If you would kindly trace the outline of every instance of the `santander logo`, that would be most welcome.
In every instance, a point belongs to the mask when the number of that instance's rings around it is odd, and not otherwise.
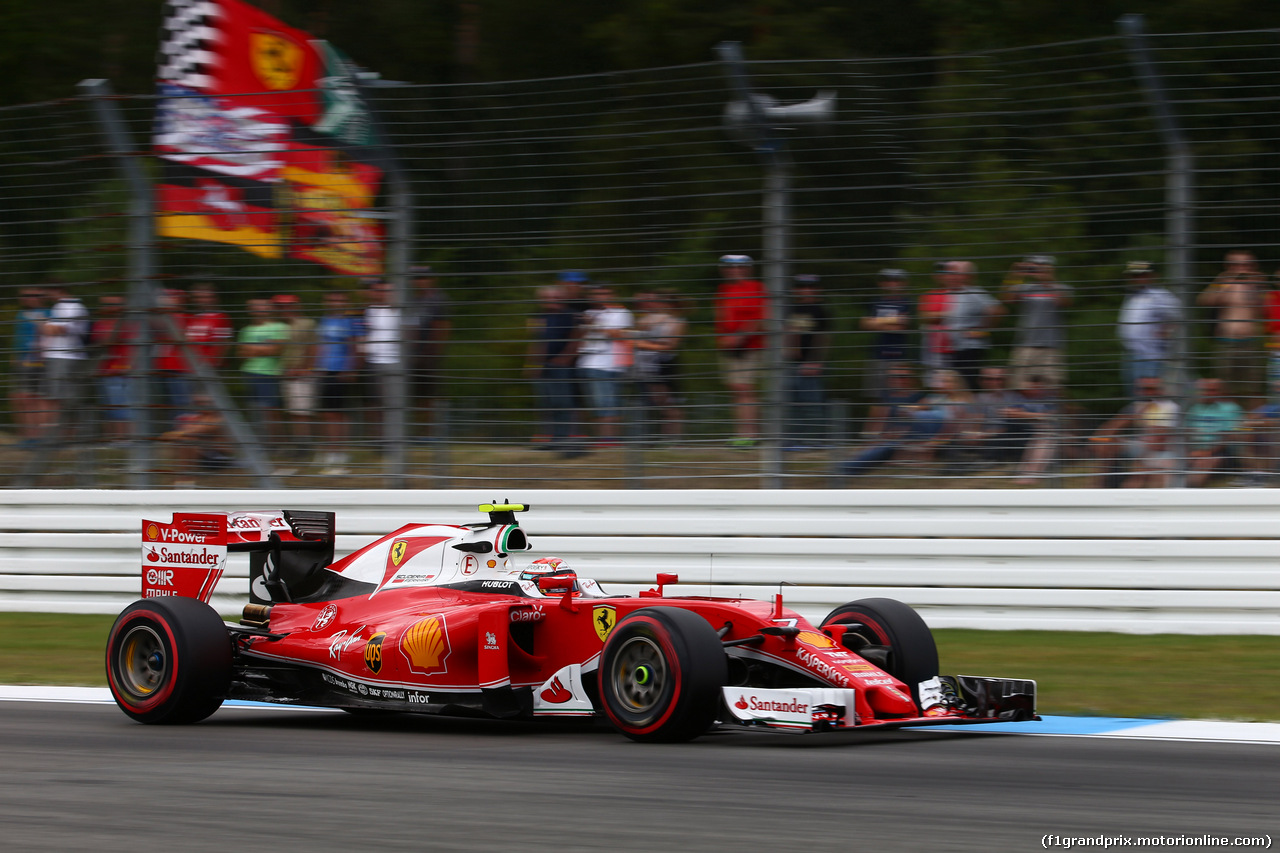
[[[735,707],[741,710],[749,710],[753,712],[762,712],[804,714],[809,713],[810,707],[808,703],[799,698],[776,700],[752,695],[749,700],[744,696],[740,696],[739,702],[734,703]]]
[[[541,698],[546,702],[550,704],[562,704],[570,701],[573,697],[573,693],[563,685],[559,677],[555,677],[548,686],[541,691]]]

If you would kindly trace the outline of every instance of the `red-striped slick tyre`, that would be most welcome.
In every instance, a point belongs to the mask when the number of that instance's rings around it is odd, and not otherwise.
[[[232,656],[230,638],[220,616],[207,604],[192,598],[168,597],[136,601],[122,612],[111,629],[106,650],[106,667],[108,683],[114,699],[124,713],[139,722],[157,724],[183,724],[201,721],[219,708],[227,695],[232,669]]]
[[[688,740],[703,734],[713,723],[719,708],[721,689],[727,678],[727,660],[719,637],[706,620],[694,613],[668,606],[639,609],[618,622],[603,648],[599,672],[601,700],[608,719],[626,736],[636,741],[671,742]]]
[[[822,620],[822,626],[837,624],[846,625],[846,636],[857,633],[870,644],[890,647],[888,660],[884,670],[911,688],[913,696],[918,703],[918,684],[938,675],[939,665],[936,645],[930,629],[915,610],[900,601],[884,598],[868,598],[847,603],[835,609]],[[854,645],[847,646],[856,652]]]

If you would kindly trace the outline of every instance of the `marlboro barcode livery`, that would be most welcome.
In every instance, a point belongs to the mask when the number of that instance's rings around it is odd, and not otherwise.
[[[838,607],[817,626],[785,607],[780,594],[772,601],[670,595],[678,577],[659,573],[655,586],[634,597],[611,595],[558,558],[520,559],[532,546],[516,519],[524,504],[486,504],[487,522],[471,525],[411,523],[334,562],[335,518],[331,512],[285,511],[174,514],[172,522],[143,521],[142,598],[119,615],[108,640],[107,667],[111,692],[126,715],[145,723],[197,722],[213,713],[226,698],[334,708],[517,718],[603,715],[626,736],[643,742],[693,739],[715,725],[794,732],[817,732],[1036,719],[1034,681],[939,674],[934,640],[923,620],[904,603],[867,598]],[[227,554],[238,550],[250,554],[251,597],[238,624],[225,623],[207,603],[225,568]]]

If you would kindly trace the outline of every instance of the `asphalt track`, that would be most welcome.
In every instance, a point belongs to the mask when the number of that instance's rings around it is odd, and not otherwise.
[[[399,850],[589,850],[700,851],[829,850],[992,851],[1040,849],[1042,835],[1258,835],[1280,831],[1280,746],[1272,745],[905,732],[802,738],[767,734],[719,733],[682,745],[639,745],[591,725],[513,724],[410,717],[355,718],[335,713],[227,707],[199,726],[170,728],[135,725],[111,705],[0,702],[0,849],[18,851],[296,850],[311,853]]]

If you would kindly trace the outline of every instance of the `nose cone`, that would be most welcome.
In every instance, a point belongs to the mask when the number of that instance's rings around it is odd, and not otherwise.
[[[918,709],[909,694],[894,686],[877,686],[867,689],[867,701],[878,716],[918,716]]]

